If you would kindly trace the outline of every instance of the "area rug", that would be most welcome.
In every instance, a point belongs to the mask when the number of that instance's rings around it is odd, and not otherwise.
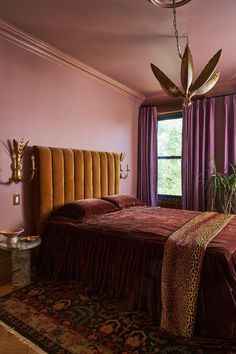
[[[26,339],[40,350],[48,353],[67,354],[71,353],[86,354],[106,354],[110,353],[123,354],[169,353],[176,354],[220,354],[224,353],[231,354],[236,353],[236,346],[226,348],[222,347],[217,349],[213,347],[190,343],[180,343],[162,333],[152,320],[147,313],[127,311],[124,303],[104,297],[89,296],[75,284],[55,284],[44,282],[37,282],[0,298],[0,320],[2,325]]]

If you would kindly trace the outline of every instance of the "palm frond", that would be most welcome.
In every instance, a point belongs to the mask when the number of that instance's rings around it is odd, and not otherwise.
[[[216,171],[216,168],[213,169],[213,172],[208,179],[206,185],[207,190],[210,192],[212,200],[211,205],[211,209],[219,212],[230,213],[234,212],[235,208],[234,203],[236,195],[236,165],[230,165],[231,171],[230,173],[226,174]],[[215,166],[215,164],[212,165]]]

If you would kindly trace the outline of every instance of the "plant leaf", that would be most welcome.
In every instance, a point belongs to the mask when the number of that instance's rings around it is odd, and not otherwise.
[[[182,85],[185,91],[187,92],[189,89],[192,83],[193,77],[194,68],[192,54],[187,44],[186,46],[182,60],[181,67],[181,79]]]
[[[176,97],[183,96],[182,92],[179,89],[161,70],[153,64],[151,64],[151,66],[153,73],[160,84],[162,88],[169,96]]]
[[[216,72],[211,78],[198,89],[194,91],[192,91],[190,95],[190,100],[193,96],[198,95],[202,95],[212,89],[218,80],[220,76],[220,71]]]
[[[210,60],[204,68],[191,88],[191,91],[195,91],[197,90],[205,84],[211,77],[217,65],[221,55],[222,49],[220,49]]]

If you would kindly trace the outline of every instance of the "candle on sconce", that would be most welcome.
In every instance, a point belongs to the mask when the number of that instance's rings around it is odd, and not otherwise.
[[[34,170],[35,170],[35,160],[34,155],[31,155],[32,166],[31,169]]]
[[[12,153],[13,167],[15,170],[17,168],[16,155],[15,153]]]

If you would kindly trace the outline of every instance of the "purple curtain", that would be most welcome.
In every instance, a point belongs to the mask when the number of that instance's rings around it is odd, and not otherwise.
[[[229,171],[230,164],[236,164],[236,94],[219,98],[216,107],[216,165],[218,170],[227,174]]]
[[[157,206],[157,111],[156,107],[152,106],[150,107],[140,107],[139,115],[138,128],[138,169],[137,192],[137,197],[141,200],[147,205],[152,206]]]
[[[182,190],[183,196],[182,201],[184,209],[205,211],[210,203],[206,191],[206,183],[210,173],[211,156],[215,161],[217,170],[223,172],[228,172],[229,164],[236,162],[236,95],[229,95],[214,98],[200,99],[193,102],[191,106],[184,111],[183,132],[182,169]]]

